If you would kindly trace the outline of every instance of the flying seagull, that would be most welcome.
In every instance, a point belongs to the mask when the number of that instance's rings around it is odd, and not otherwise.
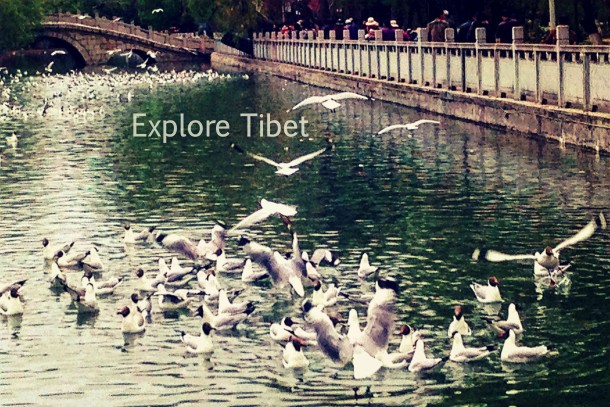
[[[152,14],[158,13],[162,13],[164,10],[161,8],[156,8],[158,9],[153,9],[152,12]]]
[[[440,124],[440,122],[426,119],[422,119],[411,123],[403,124],[397,124],[389,126],[379,131],[376,135],[380,135],[391,131],[397,129],[406,129],[410,131],[416,130],[422,124],[428,123],[435,124]]]
[[[483,252],[477,248],[472,256],[475,261],[482,255],[487,260],[493,262],[498,262],[516,260],[534,260],[536,264],[549,271],[555,270],[559,265],[559,259],[560,251],[565,248],[574,245],[591,237],[597,228],[605,229],[607,225],[604,215],[601,213],[593,219],[584,227],[578,232],[570,238],[566,239],[553,248],[548,245],[542,253],[518,255],[512,255],[506,254],[493,250],[487,250]]]
[[[235,233],[235,232],[261,222],[272,216],[276,215],[289,218],[294,216],[298,213],[296,207],[261,199],[260,204],[260,209],[238,222],[234,227],[229,230],[230,235]]]
[[[342,92],[340,93],[323,96],[313,96],[306,99],[302,101],[296,105],[292,108],[286,111],[289,112],[295,110],[304,106],[315,104],[322,104],[326,109],[333,110],[341,105],[336,101],[347,99],[357,99],[368,100],[368,97],[351,92]]]
[[[60,55],[65,55],[66,53],[65,51],[61,50],[56,50],[51,53],[51,56]]]
[[[313,152],[297,158],[289,162],[285,163],[278,163],[274,161],[263,156],[252,153],[247,151],[243,149],[239,146],[235,144],[231,144],[231,147],[240,152],[246,154],[255,159],[266,163],[276,167],[276,174],[280,175],[289,176],[295,173],[299,170],[298,166],[306,161],[310,160],[327,151],[331,149],[330,146]]]

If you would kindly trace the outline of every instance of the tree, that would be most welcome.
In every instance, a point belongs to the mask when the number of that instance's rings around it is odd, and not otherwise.
[[[2,27],[2,34],[0,37],[0,50],[4,50],[14,48],[18,48],[29,44],[34,38],[36,28],[40,23],[44,14],[42,4],[40,0],[0,0],[0,27]]]

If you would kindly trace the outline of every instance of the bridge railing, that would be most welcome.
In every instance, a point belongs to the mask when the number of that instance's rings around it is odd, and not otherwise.
[[[364,30],[360,30],[358,40],[335,40],[335,31],[330,31],[330,39],[324,40],[324,32],[304,31],[293,33],[292,38],[278,33],[257,33],[254,39],[254,54],[256,58],[292,64],[321,70],[439,89],[456,90],[483,95],[554,105],[564,108],[577,108],[587,111],[610,111],[610,46],[580,46],[568,45],[569,29],[563,25],[557,28],[558,45],[545,45],[523,44],[523,27],[513,27],[513,44],[485,44],[485,28],[476,29],[476,43],[454,43],[454,29],[446,29],[446,42],[427,42],[421,40],[428,37],[426,29],[419,29],[418,42],[404,42],[401,30],[396,30],[396,39],[392,41],[382,41],[381,31],[377,31],[373,41],[365,41]],[[343,31],[344,38],[349,38],[349,31]]]
[[[155,31],[150,27],[147,29],[134,25],[133,23],[129,24],[122,21],[109,19],[97,16],[84,18],[73,14],[59,13],[47,17],[44,23],[59,24],[67,24],[72,25],[76,24],[111,32],[133,36],[168,46],[193,50],[205,51],[211,49],[213,42],[211,39],[196,36],[191,33],[172,33]]]

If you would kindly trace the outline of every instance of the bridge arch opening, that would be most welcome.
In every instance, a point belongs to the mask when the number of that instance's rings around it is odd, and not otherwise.
[[[127,66],[133,68],[146,62],[146,67],[151,66],[156,64],[156,58],[153,58],[148,51],[143,50],[135,48],[123,48],[120,53],[116,53],[109,57],[110,58],[106,61],[106,65],[110,65],[122,67]],[[131,56],[126,56],[125,54],[131,52]],[[150,53],[155,54],[154,51]]]
[[[78,69],[82,69],[87,65],[87,61],[83,51],[73,44],[63,39],[58,38],[47,35],[39,35],[36,39],[35,48],[42,49],[65,49],[72,58],[74,62],[74,68]]]

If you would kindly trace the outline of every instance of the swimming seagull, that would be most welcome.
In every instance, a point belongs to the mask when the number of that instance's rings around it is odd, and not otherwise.
[[[535,267],[535,271],[536,275],[544,276],[547,275],[559,267],[559,259],[560,251],[565,248],[574,245],[591,237],[597,228],[604,229],[607,227],[605,216],[601,212],[583,228],[577,233],[571,237],[563,241],[553,248],[548,245],[542,253],[519,255],[512,255],[506,254],[493,250],[486,250],[482,251],[477,248],[473,254],[473,259],[478,260],[481,255],[487,260],[493,262],[498,262],[516,260],[534,260],[536,264],[542,267]]]
[[[185,345],[187,352],[197,354],[208,354],[213,353],[214,349],[214,344],[211,337],[212,331],[217,330],[208,322],[203,322],[200,335],[197,336],[188,334],[183,331],[180,332],[181,340],[184,345]]]
[[[309,367],[309,362],[305,356],[302,349],[306,344],[298,338],[291,336],[289,340],[286,344],[283,351],[282,356],[282,362],[284,367],[287,368],[299,369]]]
[[[231,147],[237,151],[246,154],[255,159],[266,163],[276,167],[276,174],[280,175],[289,176],[295,173],[299,170],[298,166],[306,161],[310,160],[325,152],[330,150],[332,148],[330,146],[299,157],[289,162],[285,163],[278,163],[272,160],[260,155],[255,154],[245,150],[239,146],[235,144],[231,144]]]
[[[411,123],[403,124],[398,124],[389,126],[381,130],[376,135],[380,135],[391,131],[397,129],[402,129],[402,128],[406,129],[410,131],[416,130],[422,124],[428,123],[435,124],[440,124],[440,122],[432,120],[422,119]]]
[[[13,286],[7,293],[2,295],[6,298],[2,301],[2,305],[0,308],[0,314],[6,316],[12,316],[19,315],[23,314],[24,310],[23,304],[20,298],[19,289]]]
[[[296,324],[291,317],[285,317],[278,323],[273,323],[270,327],[270,337],[275,341],[282,342],[289,341],[294,334],[293,328]]]
[[[218,306],[218,313],[221,314],[243,314],[241,313],[249,314],[253,312],[255,308],[252,301],[247,302],[233,303],[229,300],[225,289],[219,289]]]
[[[322,104],[326,109],[333,110],[341,105],[336,100],[355,99],[368,100],[368,97],[351,92],[343,92],[324,96],[313,96],[306,99],[302,101],[290,109],[287,110],[287,112],[293,111],[304,106],[315,104]]]
[[[455,332],[457,332],[465,336],[472,334],[471,330],[464,318],[463,315],[461,306],[457,305],[454,309],[454,314],[453,319],[449,327],[448,332],[448,337],[451,338]]]
[[[132,228],[131,224],[127,221],[123,226],[125,230],[124,241],[125,244],[133,244],[139,241],[143,241],[147,240],[156,227],[154,226],[148,228],[136,233]]]
[[[370,265],[368,255],[367,253],[363,253],[359,264],[358,272],[358,276],[361,278],[365,278],[374,273],[378,270],[378,267],[372,266]]]
[[[102,261],[96,248],[93,246],[85,253],[85,257],[80,261],[80,265],[82,266],[84,270],[90,270],[94,272],[100,272],[104,270],[104,265]]]
[[[65,290],[71,295],[72,299],[76,304],[79,312],[90,313],[97,313],[99,309],[95,293],[95,289],[93,285],[89,283],[84,289],[78,289],[71,287],[65,282],[61,282],[61,284]]]
[[[276,216],[288,218],[295,216],[297,213],[296,207],[284,204],[272,202],[265,199],[261,199],[260,204],[261,209],[260,209],[243,219],[228,231],[230,234],[234,234],[240,230],[261,222],[272,216]]]
[[[224,313],[219,313],[215,316],[205,303],[204,303],[197,308],[197,315],[202,318],[205,322],[209,322],[211,326],[218,330],[234,328],[241,322],[245,320],[254,310],[254,307],[249,308],[246,312],[234,314]]]
[[[423,338],[420,331],[416,330],[408,325],[403,325],[399,333],[401,336],[401,342],[399,346],[399,353],[405,353],[413,355],[415,349],[415,345],[418,340]]]
[[[59,246],[51,246],[49,241],[47,238],[43,238],[42,242],[43,248],[43,255],[44,259],[48,260],[52,260],[56,257],[57,253],[61,251],[63,254],[67,254],[73,246],[75,242],[71,242],[67,244]]]
[[[489,355],[491,351],[496,348],[493,346],[487,346],[475,348],[471,347],[466,348],[463,343],[462,336],[459,332],[455,331],[453,335],[453,342],[452,347],[449,358],[451,361],[458,362],[469,362],[479,360]]]
[[[100,296],[112,294],[117,286],[118,286],[124,281],[123,277],[112,277],[104,281],[96,281],[91,270],[86,270],[81,280],[81,287],[84,288],[89,284],[92,284],[94,287],[96,296]]]
[[[508,310],[508,315],[506,321],[488,321],[494,329],[498,332],[499,336],[504,337],[512,330],[516,335],[521,334],[524,330],[523,326],[521,322],[519,314],[514,303],[510,303]]]
[[[6,144],[14,149],[16,149],[18,144],[18,136],[14,133],[12,133],[12,135],[6,137]]]
[[[143,292],[157,292],[157,286],[165,281],[165,276],[161,274],[162,273],[157,274],[156,278],[150,278],[146,277],[144,270],[140,268],[136,271],[136,275],[138,278],[135,287],[136,290]]]
[[[145,319],[143,315],[137,308],[133,309],[127,306],[124,306],[116,313],[123,316],[121,329],[122,333],[129,334],[140,333],[145,331]]]
[[[444,360],[440,358],[427,358],[425,354],[425,349],[423,340],[419,339],[416,342],[414,355],[409,365],[408,370],[412,372],[418,372],[423,370],[427,370],[431,369],[435,367]]]
[[[505,341],[501,353],[501,361],[517,363],[526,363],[537,359],[545,355],[549,354],[550,350],[547,346],[542,345],[534,347],[518,346],[516,343],[516,333],[510,329],[508,338]]]
[[[174,311],[180,309],[185,308],[189,305],[193,298],[194,297],[188,297],[184,291],[178,292],[168,292],[165,288],[163,284],[159,284],[157,292],[153,295],[158,295],[159,297],[158,301],[159,307],[162,311]]]
[[[473,282],[470,286],[479,302],[486,303],[503,302],[499,289],[499,280],[495,277],[491,276],[488,280],[488,285],[486,286]]]

